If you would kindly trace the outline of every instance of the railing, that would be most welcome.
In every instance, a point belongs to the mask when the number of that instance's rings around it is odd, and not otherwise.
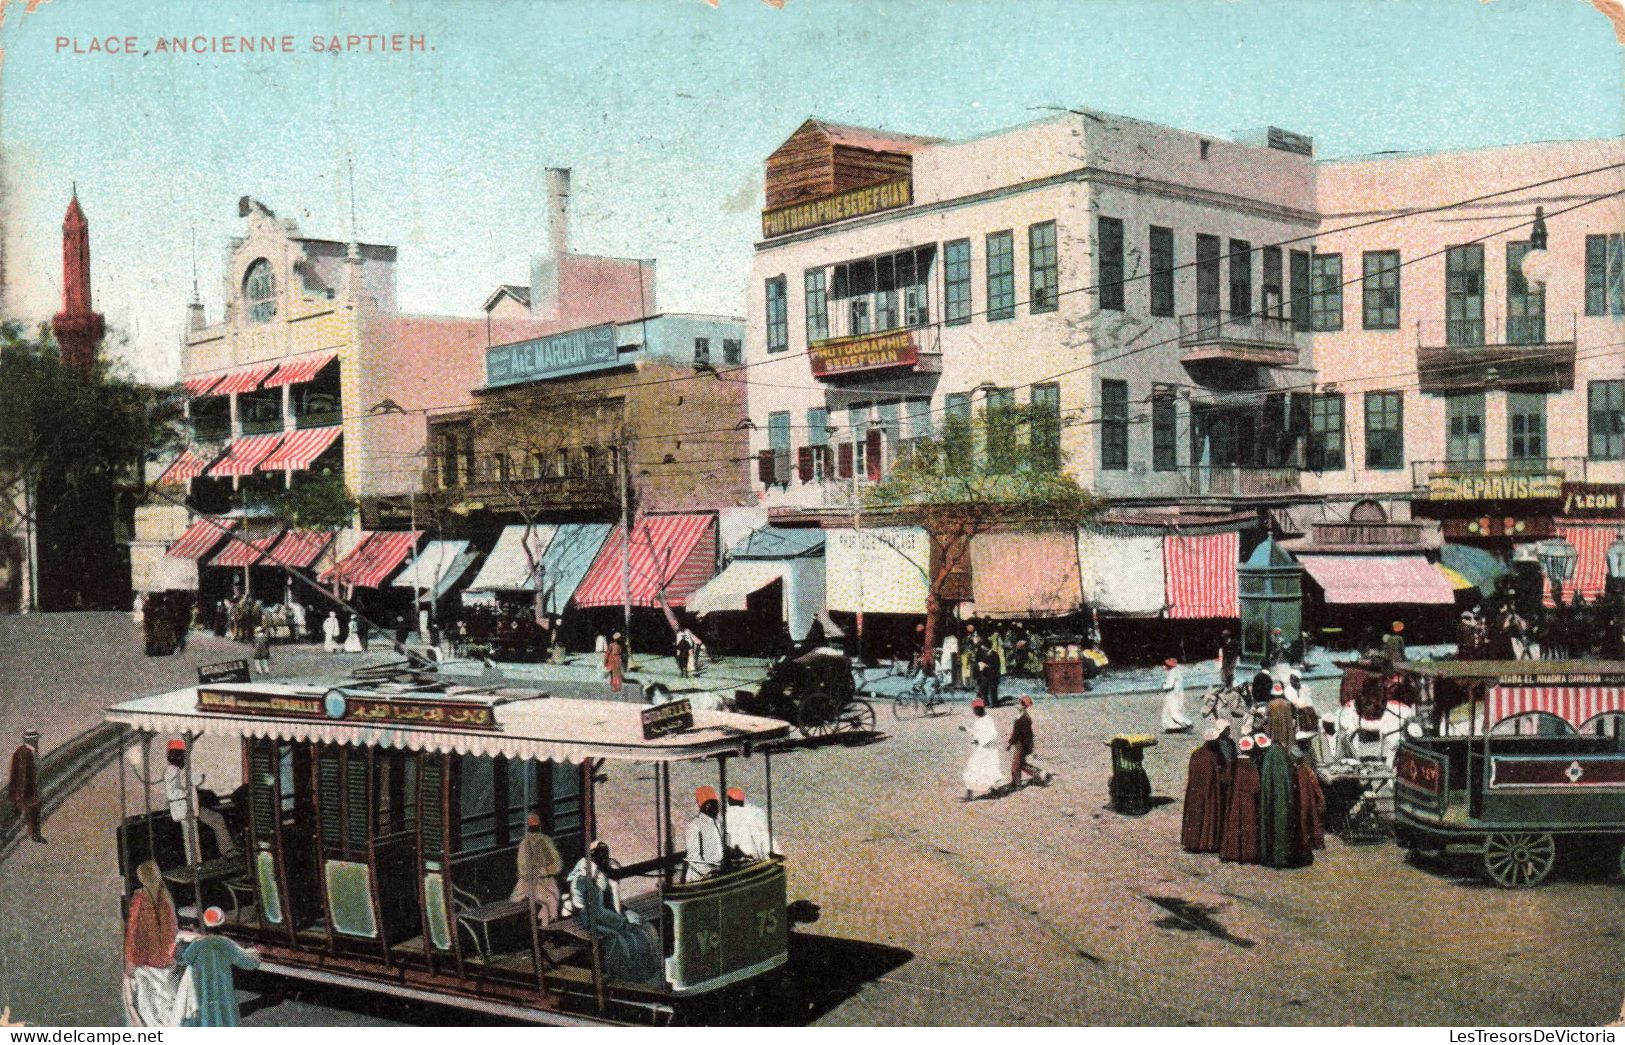
[[[1293,467],[1198,466],[1181,468],[1187,492],[1196,495],[1223,496],[1268,496],[1300,492],[1301,469]]]
[[[1312,523],[1313,543],[1317,546],[1350,545],[1415,545],[1421,542],[1423,527],[1422,522],[1403,521],[1363,522]]]
[[[1255,347],[1296,350],[1295,333],[1292,319],[1273,316],[1253,315],[1231,316],[1218,310],[1184,315],[1179,318],[1181,347],[1226,344],[1240,344]]]
[[[1559,476],[1562,481],[1582,481],[1586,479],[1587,457],[1543,457],[1471,460],[1444,460],[1416,461],[1412,463],[1412,480],[1415,487],[1427,487],[1432,479],[1440,477],[1510,477]]]
[[[193,440],[200,443],[220,443],[229,441],[231,434],[229,422],[223,421],[213,423],[193,422]]]
[[[258,419],[245,419],[240,422],[241,431],[244,436],[279,433],[284,430],[283,419],[279,416],[270,418]]]
[[[328,411],[315,411],[303,414],[296,414],[295,421],[296,427],[301,429],[339,425],[343,419],[342,410],[330,410]]]
[[[1577,316],[1573,312],[1564,314],[1502,317],[1497,315],[1467,319],[1452,319],[1416,322],[1418,348],[1470,349],[1509,346],[1540,346],[1573,344],[1577,334]]]
[[[602,506],[618,501],[618,477],[614,475],[574,476],[546,476],[534,477],[515,475],[505,479],[484,475],[467,482],[446,483],[440,467],[436,466],[424,470],[424,484],[426,489],[454,492],[469,500],[485,501],[500,505],[523,501],[532,504],[556,503],[561,506]],[[459,467],[459,480],[463,479],[463,470]]]

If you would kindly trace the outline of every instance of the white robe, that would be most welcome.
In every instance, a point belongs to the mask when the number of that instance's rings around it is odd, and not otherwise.
[[[1161,713],[1161,727],[1163,731],[1172,731],[1188,728],[1192,722],[1183,714],[1185,685],[1183,668],[1177,666],[1166,671],[1164,686],[1165,693]]]
[[[696,813],[687,825],[685,840],[687,879],[692,881],[715,873],[722,865],[723,856],[721,832],[716,820],[702,813]]]
[[[130,1026],[165,1027],[181,1026],[182,1021],[196,1012],[196,1002],[189,967],[177,963],[165,968],[135,966],[124,982],[126,1017]]]
[[[771,854],[771,846],[765,809],[746,802],[739,806],[731,805],[727,808],[727,826],[729,843],[740,850],[747,857],[754,860],[767,859]]]
[[[340,651],[339,638],[342,629],[340,624],[335,616],[330,615],[323,623],[322,628],[324,639],[324,651],[329,652],[336,652]]]
[[[989,715],[975,717],[967,728],[970,735],[972,750],[962,776],[965,788],[974,793],[987,792],[1003,782],[1004,774],[999,755],[999,739],[997,727]]]

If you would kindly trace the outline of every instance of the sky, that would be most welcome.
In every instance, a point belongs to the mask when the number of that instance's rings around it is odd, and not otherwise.
[[[146,380],[173,380],[195,256],[208,317],[220,317],[227,239],[244,231],[236,200],[250,194],[315,237],[349,238],[351,161],[359,238],[399,246],[399,302],[408,311],[473,315],[498,282],[528,283],[528,257],[546,246],[544,167],[572,167],[571,248],[579,252],[658,259],[659,309],[741,315],[762,200],[762,161],[807,117],[963,139],[1047,115],[1046,106],[1085,106],[1222,137],[1271,124],[1313,136],[1318,155],[1331,159],[1388,150],[1431,150],[1625,134],[1624,53],[1606,19],[1585,0],[791,0],[781,9],[748,0],[439,0],[194,2],[139,0],[0,0],[0,159],[4,160],[5,316],[38,322],[60,307],[60,221],[74,182],[91,225],[94,300],[113,331],[110,350]],[[149,54],[159,37],[291,34],[293,54]],[[333,34],[421,34],[426,49],[406,54],[316,53],[311,38]],[[109,36],[137,38],[135,55],[74,54]]]

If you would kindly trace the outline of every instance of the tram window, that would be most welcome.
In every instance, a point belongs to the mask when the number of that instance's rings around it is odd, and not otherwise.
[[[1496,724],[1490,731],[1493,736],[1553,737],[1571,736],[1575,734],[1575,730],[1567,721],[1560,717],[1547,712],[1535,711],[1521,713],[1507,718]]]
[[[1615,751],[1625,751],[1625,712],[1611,711],[1594,716],[1583,725],[1580,731],[1582,735],[1608,738],[1615,742],[1609,747]]]
[[[458,760],[459,851],[466,853],[493,847],[496,842],[497,810],[495,804],[495,765],[492,758],[461,756]]]
[[[292,815],[295,808],[295,783],[293,749],[291,745],[281,743],[278,747],[280,810],[284,817]]]
[[[416,829],[416,790],[417,756],[403,752],[379,752],[375,762],[376,777],[374,785],[377,807],[377,825],[380,833],[389,834]]]

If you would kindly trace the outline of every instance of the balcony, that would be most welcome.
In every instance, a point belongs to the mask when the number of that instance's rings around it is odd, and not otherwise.
[[[1301,470],[1295,467],[1190,466],[1181,469],[1187,493],[1199,496],[1250,497],[1265,497],[1298,494],[1301,489]]]
[[[193,420],[193,440],[200,444],[221,444],[231,440],[231,428],[228,420],[222,418],[218,420]]]
[[[1418,461],[1412,463],[1412,483],[1417,490],[1426,490],[1428,501],[1531,500],[1561,499],[1563,483],[1585,481],[1587,461],[1584,457],[1548,458],[1492,459],[1477,461]]]
[[[425,470],[424,487],[462,500],[472,510],[483,508],[498,511],[512,510],[522,506],[534,510],[586,510],[599,511],[615,509],[619,503],[619,479],[617,475],[514,477],[504,480],[483,476],[475,481],[447,484],[439,467]]]
[[[240,423],[242,435],[247,436],[279,433],[284,430],[283,420],[280,416],[255,419],[243,419]]]
[[[1417,327],[1417,364],[1421,392],[1442,395],[1498,389],[1547,393],[1571,390],[1574,386],[1577,318],[1573,313],[1561,316],[1540,316],[1418,322]]]
[[[1234,316],[1218,311],[1208,311],[1181,316],[1179,321],[1181,356],[1184,363],[1256,366],[1294,366],[1299,358],[1293,321],[1284,317],[1255,315]]]

